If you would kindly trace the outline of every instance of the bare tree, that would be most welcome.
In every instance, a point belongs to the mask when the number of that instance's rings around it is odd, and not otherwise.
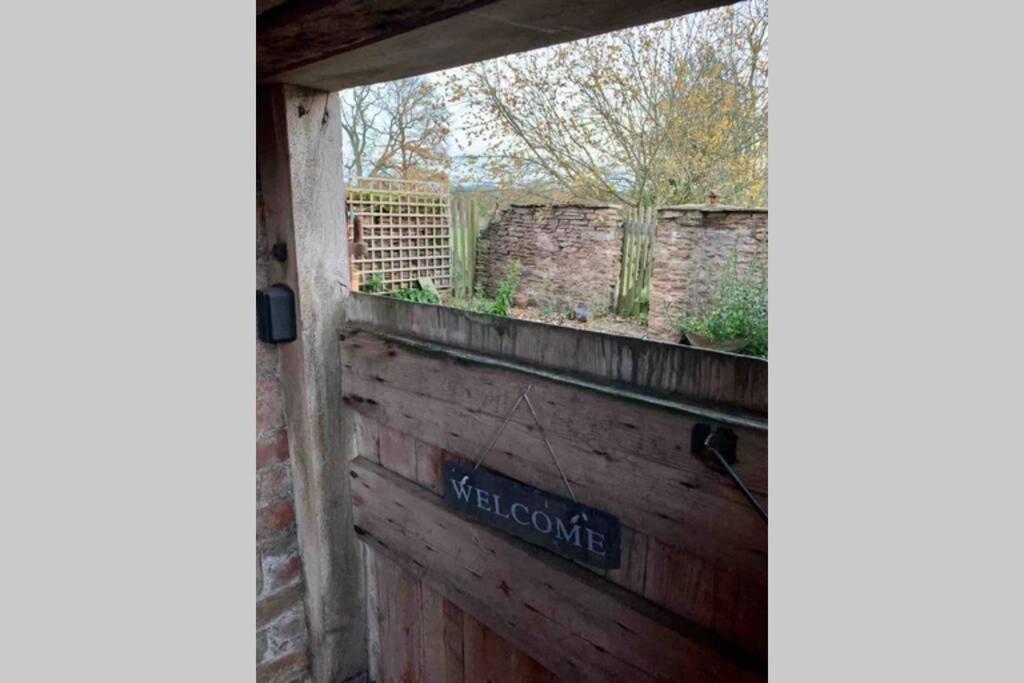
[[[556,192],[582,198],[612,200],[634,205],[700,202],[709,190],[715,190],[723,202],[759,205],[766,202],[767,150],[767,1],[754,1],[469,66],[448,72],[448,97],[468,108],[468,136],[487,142],[491,151],[475,158],[481,175],[513,184],[549,185]]]
[[[450,163],[445,145],[449,130],[447,108],[435,87],[422,76],[375,85],[354,87],[341,93],[342,126],[346,144],[346,172],[356,176],[386,176],[404,178],[444,178]]]

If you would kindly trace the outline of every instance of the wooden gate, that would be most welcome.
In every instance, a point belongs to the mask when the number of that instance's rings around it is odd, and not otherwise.
[[[620,273],[616,298],[616,313],[627,316],[638,315],[646,310],[645,306],[649,302],[651,277],[653,265],[655,236],[657,227],[657,210],[652,207],[628,209],[623,224],[623,242]]]
[[[476,242],[481,230],[493,214],[497,206],[497,198],[493,193],[485,192],[462,191],[452,195],[452,295],[465,299],[472,298],[476,277]]]
[[[341,343],[344,403],[355,413],[356,455],[350,467],[354,524],[366,550],[371,671],[373,681],[758,681],[767,677],[767,527],[725,474],[709,466],[692,442],[694,430],[727,429],[735,436],[735,471],[767,507],[767,363],[754,359],[356,294],[349,299]],[[560,467],[553,462],[528,411],[515,412],[488,455],[488,469],[550,493],[564,493],[561,468],[581,503],[614,515],[622,522],[621,565],[612,569],[596,569],[525,542],[455,511],[443,502],[442,462],[471,463],[481,454],[526,386]]]

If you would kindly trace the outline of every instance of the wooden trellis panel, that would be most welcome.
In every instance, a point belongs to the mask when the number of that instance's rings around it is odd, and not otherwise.
[[[365,257],[352,259],[353,271],[357,274],[361,289],[365,288],[372,275],[378,273],[383,277],[383,291],[392,291],[415,286],[419,278],[430,277],[436,288],[440,290],[450,289],[452,260],[450,228],[450,193],[446,184],[438,182],[377,178],[356,178],[347,191],[351,239],[351,219],[359,215],[363,229],[363,237],[367,250]]]

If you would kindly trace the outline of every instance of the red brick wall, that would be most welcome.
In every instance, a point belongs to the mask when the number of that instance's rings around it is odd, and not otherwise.
[[[612,308],[614,292],[619,275],[623,235],[621,209],[613,206],[547,205],[512,205],[507,208],[480,233],[478,244],[476,279],[492,297],[508,270],[517,259],[523,264],[519,292],[527,293],[530,306],[550,306],[560,310],[582,304],[588,304],[595,314],[605,314]]]
[[[768,215],[766,210],[747,210],[726,208],[666,207],[659,210],[650,295],[648,334],[651,339],[677,342],[681,335],[676,328],[681,319],[707,299],[722,269],[735,249],[740,267],[756,258],[767,259],[767,231]]]
[[[298,548],[288,440],[279,375],[279,366],[276,346],[257,341],[256,467],[257,621],[257,682],[262,683],[290,683],[309,680],[309,655],[301,559]],[[257,288],[270,284],[271,245],[267,237],[262,200],[257,181]]]

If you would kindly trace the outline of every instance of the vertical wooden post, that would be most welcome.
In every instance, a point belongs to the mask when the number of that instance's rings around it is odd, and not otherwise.
[[[305,581],[313,676],[318,683],[333,683],[367,669],[363,566],[354,533],[347,471],[351,445],[351,420],[345,419],[342,397],[339,329],[350,284],[342,170],[342,139],[337,94],[275,84],[257,89],[257,155],[270,239],[285,244],[287,259],[274,265],[274,280],[288,284],[296,293],[298,340],[280,345],[280,358],[295,495],[296,520]]]

